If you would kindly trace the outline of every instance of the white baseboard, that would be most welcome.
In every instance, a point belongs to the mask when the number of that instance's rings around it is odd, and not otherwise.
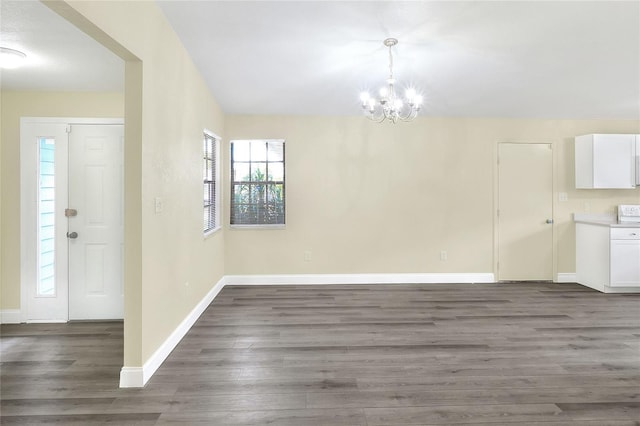
[[[577,277],[576,273],[558,273],[556,282],[559,283],[576,283],[577,281]]]
[[[7,309],[3,310],[0,310],[0,324],[17,324],[22,322],[22,315],[21,310],[17,309]]]
[[[144,364],[142,367],[123,367],[120,376],[120,387],[143,387],[168,356],[183,338],[225,285],[225,278],[223,277],[194,308],[164,342]]]
[[[123,388],[139,387],[143,387],[146,382],[144,379],[143,367],[122,367],[120,374],[120,387]]]
[[[272,275],[225,275],[225,285],[308,285],[331,284],[419,284],[442,283],[490,283],[495,282],[494,273],[399,273],[395,274],[294,274]]]

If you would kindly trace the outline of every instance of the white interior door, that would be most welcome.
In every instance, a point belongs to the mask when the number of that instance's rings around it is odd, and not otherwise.
[[[124,315],[123,260],[124,219],[123,210],[123,167],[124,129],[122,125],[72,125],[69,137],[69,189],[68,208],[74,211],[68,218],[69,276],[69,319],[121,319]]]
[[[553,221],[552,148],[551,144],[529,144],[499,143],[498,148],[498,279],[502,281],[552,280],[553,272]]]

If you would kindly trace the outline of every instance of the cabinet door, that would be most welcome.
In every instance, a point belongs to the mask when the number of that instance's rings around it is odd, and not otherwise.
[[[640,287],[640,240],[612,240],[611,244],[610,287]]]
[[[594,136],[593,145],[593,188],[635,188],[635,135],[612,134],[612,135],[599,134]]]

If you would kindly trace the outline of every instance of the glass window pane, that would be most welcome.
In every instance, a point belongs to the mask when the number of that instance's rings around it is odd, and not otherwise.
[[[40,182],[41,180],[41,188],[53,188],[55,187],[55,183],[54,176],[52,175],[41,175]]]
[[[251,161],[250,141],[234,141],[232,144],[233,161]]]
[[[40,239],[43,240],[54,238],[54,230],[55,232],[54,226],[45,226],[41,225],[40,228]]]
[[[269,163],[269,180],[272,181],[283,181],[284,179],[284,163]]]
[[[42,239],[41,242],[41,251],[42,253],[51,251],[52,253],[54,249],[54,242],[53,238],[48,238],[50,239]]]
[[[250,181],[250,163],[235,163],[233,166],[233,178],[234,182],[243,182]]]
[[[249,189],[249,185],[243,184],[234,184],[232,194],[233,199],[233,203],[237,205],[250,203]]]
[[[251,141],[251,162],[258,161],[267,161],[266,150],[267,143],[264,141]]]
[[[41,188],[40,192],[41,198],[41,200],[54,200],[54,196],[55,192],[53,188]]]
[[[268,202],[271,203],[283,203],[284,201],[284,188],[282,184],[276,184],[274,185],[269,185],[268,192]]]
[[[280,141],[269,141],[268,144],[268,161],[270,162],[275,161],[279,162],[284,161],[284,143]]]
[[[266,195],[265,186],[267,186],[262,184],[259,184],[255,185],[251,185],[250,192],[250,202],[256,204],[261,204],[265,202],[266,200]]]
[[[54,164],[51,162],[41,162],[41,174],[48,175],[53,175],[54,171]]]
[[[42,296],[55,296],[55,280],[53,276],[45,278],[41,278],[39,284],[39,290],[38,294]]]
[[[36,295],[41,296],[55,296],[55,140],[51,138],[39,138],[39,166],[38,209],[38,279],[36,283]]]
[[[266,180],[267,180],[266,169],[266,163],[262,162],[263,163],[253,163],[252,161],[251,166],[251,180],[257,182],[262,182]]]

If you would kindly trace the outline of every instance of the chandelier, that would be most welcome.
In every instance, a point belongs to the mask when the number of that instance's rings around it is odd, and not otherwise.
[[[397,95],[395,87],[395,80],[393,76],[393,64],[392,47],[398,43],[398,40],[394,38],[387,38],[383,43],[389,50],[389,75],[386,86],[381,88],[379,92],[379,99],[370,96],[368,92],[361,93],[360,98],[362,103],[362,107],[366,117],[375,122],[381,122],[388,120],[393,123],[400,121],[411,121],[415,119],[422,106],[422,96],[418,94],[414,88],[407,88],[404,100]]]

